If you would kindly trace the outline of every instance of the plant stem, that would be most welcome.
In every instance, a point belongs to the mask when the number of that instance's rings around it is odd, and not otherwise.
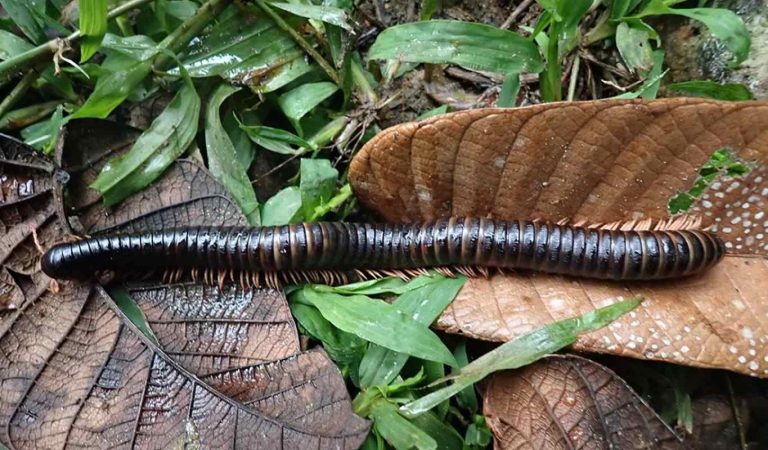
[[[8,81],[17,75],[36,65],[37,63],[53,54],[63,45],[70,44],[76,42],[80,39],[80,31],[78,30],[64,38],[56,38],[20,54],[14,56],[4,61],[0,62],[0,82]],[[107,18],[112,19],[154,0],[130,0],[125,3],[115,8],[108,13]]]
[[[194,15],[190,17],[158,44],[158,48],[169,51],[158,54],[153,63],[153,69],[157,71],[161,71],[168,68],[175,60],[169,53],[177,54],[196,35],[214,18],[226,7],[233,2],[231,0],[209,0],[199,8],[198,8]]]
[[[0,104],[0,118],[6,115],[11,109],[20,98],[24,96],[28,89],[37,78],[39,74],[34,70],[29,70],[19,82],[3,100]]]
[[[576,53],[570,75],[569,86],[567,96],[567,101],[573,101],[575,94],[578,76],[580,68],[580,56]]]
[[[289,33],[292,37],[320,66],[337,86],[341,87],[342,83],[341,79],[336,71],[312,46],[309,42],[308,42],[278,14],[262,0],[256,0],[256,4],[273,19],[280,28]]]

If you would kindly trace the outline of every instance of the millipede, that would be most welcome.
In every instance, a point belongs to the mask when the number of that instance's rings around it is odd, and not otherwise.
[[[501,220],[454,217],[420,224],[318,222],[278,226],[250,227],[188,227],[138,233],[101,235],[54,246],[42,256],[42,270],[53,279],[86,279],[101,271],[119,276],[138,273],[162,273],[165,281],[177,281],[188,275],[193,279],[201,278],[220,285],[229,280],[247,286],[278,286],[284,283],[308,281],[335,284],[347,282],[350,278],[361,279],[390,275],[409,277],[426,273],[428,268],[447,274],[488,275],[488,269],[530,270],[576,277],[612,280],[652,280],[676,278],[704,272],[721,260],[725,252],[724,242],[714,234],[700,228],[700,222],[686,217],[659,222],[653,227],[650,220],[598,225],[572,224],[530,220]]]

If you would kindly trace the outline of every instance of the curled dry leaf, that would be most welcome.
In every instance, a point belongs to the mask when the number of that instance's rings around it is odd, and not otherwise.
[[[608,369],[594,362],[575,356],[551,356],[519,370],[497,373],[486,385],[483,409],[488,424],[493,433],[496,449],[566,449],[581,448],[602,449],[619,448],[668,449],[685,448],[681,440],[625,382]]]
[[[733,103],[676,98],[657,100],[611,100],[549,104],[517,109],[484,109],[460,112],[391,128],[370,141],[352,161],[349,179],[360,200],[390,221],[407,222],[457,215],[518,219],[532,218],[597,222],[667,217],[669,202],[680,195],[690,195],[691,212],[702,215],[704,226],[712,226],[724,239],[729,253],[721,264],[702,276],[655,283],[613,283],[522,272],[468,281],[460,295],[438,320],[440,328],[481,339],[505,341],[551,321],[567,318],[622,299],[638,296],[647,299],[640,307],[605,329],[582,336],[574,348],[704,367],[721,368],[761,377],[768,376],[768,221],[768,102]],[[721,148],[744,169],[735,174],[723,167],[711,175],[714,179],[700,193],[695,189],[702,169]]]
[[[16,284],[17,309],[0,314],[0,442],[10,447],[79,445],[164,448],[188,444],[209,447],[280,448],[357,448],[368,432],[368,424],[353,413],[341,374],[322,351],[300,352],[298,337],[283,293],[272,290],[219,289],[190,284],[125,286],[143,312],[157,343],[143,334],[126,318],[108,292],[96,284],[61,282],[54,290],[39,268],[35,235],[43,248],[65,238],[54,211],[70,209],[53,207],[62,190],[41,180],[39,193],[15,204],[0,202],[0,214],[9,232],[0,237],[0,246],[6,253],[2,267]],[[79,163],[71,166],[72,183],[65,193],[79,216],[68,221],[85,232],[140,230],[178,225],[244,225],[243,215],[206,171],[190,161],[176,164],[147,191],[134,195],[109,212],[84,188],[110,153],[99,151],[100,143],[66,142],[64,155],[78,154]],[[0,162],[4,175],[27,160],[13,154]],[[54,165],[24,170],[44,181]],[[29,257],[25,273],[16,262]],[[77,136],[76,121],[68,131]],[[11,190],[4,177],[3,192]]]

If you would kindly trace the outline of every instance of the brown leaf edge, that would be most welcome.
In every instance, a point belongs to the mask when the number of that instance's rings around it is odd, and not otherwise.
[[[540,449],[585,448],[641,448],[658,449],[685,448],[683,442],[671,429],[625,382],[609,369],[593,361],[574,355],[554,355],[542,359],[522,369],[497,373],[485,384],[483,410],[488,426],[493,431],[496,449],[534,448]]]
[[[0,381],[4,394],[0,403],[0,438],[12,447],[44,442],[46,446],[61,442],[97,445],[133,444],[142,447],[154,447],[181,441],[280,448],[303,447],[306,443],[319,447],[357,447],[367,433],[367,424],[352,414],[347,393],[337,369],[322,352],[298,354],[272,362],[205,375],[208,386],[163,354],[132,326],[101,288],[61,284],[57,295],[49,291],[47,280],[34,270],[20,285],[23,295],[19,308],[0,317]],[[23,232],[5,234],[22,236],[4,247],[4,269],[15,265],[17,249],[29,249],[34,234],[45,236],[43,246],[61,235],[53,220],[50,196],[43,206],[44,226],[35,233],[34,224],[25,226]],[[247,403],[239,403],[216,392],[213,387],[232,390],[233,379],[244,393],[262,393]],[[325,408],[334,413],[347,412],[347,420],[331,420],[321,411]],[[18,204],[9,206],[13,217],[22,217]],[[0,203],[0,213],[8,213],[8,205]],[[264,380],[280,380],[274,384]]]
[[[735,159],[750,168],[745,175],[732,175],[722,171],[694,201],[691,211],[702,216],[705,226],[711,226],[725,239],[729,254],[721,264],[703,276],[656,283],[612,283],[520,272],[484,279],[471,279],[438,321],[440,329],[484,340],[506,341],[545,323],[579,314],[636,295],[647,299],[635,313],[621,318],[608,328],[580,337],[574,349],[701,367],[726,369],[758,377],[768,377],[768,288],[759,280],[768,280],[768,106],[768,101],[722,102],[703,99],[674,98],[653,100],[607,100],[545,104],[513,109],[482,109],[458,112],[393,127],[371,139],[350,164],[350,183],[361,201],[392,221],[424,220],[449,214],[504,218],[540,218],[557,221],[564,217],[591,222],[667,217],[670,198],[689,191],[697,180],[698,172],[716,150],[727,148]]]

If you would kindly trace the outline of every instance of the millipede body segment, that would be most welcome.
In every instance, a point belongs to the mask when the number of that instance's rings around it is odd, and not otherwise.
[[[713,266],[724,256],[724,243],[714,234],[700,230],[622,230],[586,227],[531,221],[502,221],[473,218],[452,218],[423,224],[377,224],[322,222],[269,227],[188,227],[134,234],[104,235],[54,246],[43,256],[42,269],[50,277],[64,279],[86,279],[101,271],[112,271],[118,274],[152,272],[177,273],[203,271],[242,279],[257,273],[278,274],[299,274],[299,278],[314,280],[324,272],[406,271],[430,268],[454,268],[469,267],[523,269],[581,277],[620,280],[644,280],[674,278],[701,272]]]

